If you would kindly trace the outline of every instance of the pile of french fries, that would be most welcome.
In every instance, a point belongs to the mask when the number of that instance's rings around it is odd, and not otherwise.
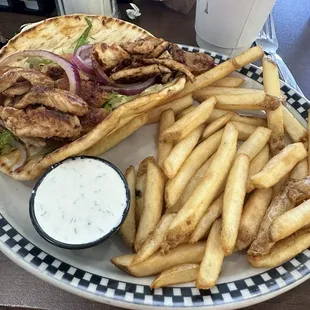
[[[140,128],[141,124],[159,122],[158,147],[157,159],[149,156],[142,161],[136,174],[134,167],[130,165],[125,174],[131,192],[131,204],[129,213],[120,230],[120,234],[133,253],[112,258],[111,262],[117,267],[133,276],[140,277],[158,275],[150,286],[154,288],[194,281],[198,289],[209,289],[215,285],[221,271],[224,258],[238,251],[247,249],[248,260],[253,267],[275,267],[290,259],[310,246],[310,186],[308,148],[308,132],[294,117],[283,104],[277,67],[269,58],[263,57],[264,90],[239,88],[244,79],[237,77],[225,76],[237,68],[264,56],[260,48],[254,48],[239,56],[220,65],[196,78],[193,83],[188,82],[183,90],[169,102],[153,108],[143,115],[144,120],[132,128]],[[266,113],[264,118],[240,115],[238,111],[262,110]],[[115,133],[130,127],[132,120],[120,128]],[[109,145],[117,143],[127,135],[122,134]]]

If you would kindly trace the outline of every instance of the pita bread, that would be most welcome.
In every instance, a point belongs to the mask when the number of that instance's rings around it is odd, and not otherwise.
[[[85,17],[87,16],[91,21],[93,26],[88,37],[94,38],[89,43],[101,42],[110,43],[114,42],[118,44],[128,41],[133,41],[138,38],[143,38],[151,35],[150,33],[141,28],[129,23],[116,19],[103,16],[74,14],[74,15],[62,16],[48,19],[41,22],[19,34],[12,38],[0,51],[0,60],[17,51],[35,49],[42,49],[61,54],[72,51],[72,47],[86,28]],[[18,160],[20,155],[18,150],[6,155],[0,157],[0,171],[9,175],[15,179],[24,181],[36,179],[50,166],[68,157],[79,154],[92,147],[96,148],[96,143],[103,143],[105,137],[119,124],[121,119],[128,116],[142,113],[158,105],[162,104],[179,91],[183,89],[186,81],[185,78],[179,78],[163,86],[161,90],[152,92],[147,92],[143,95],[124,104],[107,116],[103,121],[87,134],[47,155],[34,158],[30,160],[23,166],[12,173],[11,169]]]

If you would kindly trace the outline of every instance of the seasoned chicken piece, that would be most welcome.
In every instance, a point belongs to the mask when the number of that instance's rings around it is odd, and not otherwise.
[[[98,43],[93,45],[92,56],[97,60],[99,64],[105,71],[113,68],[114,67],[127,60],[130,60],[130,55],[123,49],[118,45],[114,43],[113,44],[99,43]]]
[[[150,58],[157,58],[161,56],[168,48],[170,44],[169,42],[165,41],[163,42],[156,47],[147,57]]]
[[[47,146],[47,142],[42,138],[26,137],[21,137],[20,140],[25,143],[26,146],[32,146],[41,147],[45,147]]]
[[[64,90],[68,90],[70,89],[69,82],[68,78],[66,77],[62,77],[64,78],[61,78],[55,81],[55,88],[63,89]]]
[[[16,95],[18,96],[10,97],[5,97],[4,102],[3,100],[2,105],[6,107],[6,106],[10,106],[12,107],[19,102],[22,97],[21,95]]]
[[[191,72],[195,75],[197,75],[207,71],[214,67],[214,61],[212,57],[206,54],[202,53],[193,53],[185,51],[177,46],[176,44],[172,44],[171,53],[174,60],[187,66]]]
[[[88,105],[83,99],[76,95],[68,91],[60,89],[47,87],[43,86],[38,86],[32,88],[30,92],[25,95],[19,102],[14,105],[15,108],[20,109],[24,109],[31,105],[41,104],[48,107],[53,108],[65,113],[70,113],[76,115],[81,116],[87,113],[88,109]]]
[[[45,74],[49,77],[55,81],[60,79],[66,77],[66,74],[64,70],[59,65],[53,64],[47,64],[49,65],[45,65],[40,68],[40,71]]]
[[[90,106],[92,107],[99,108],[105,103],[109,95],[109,93],[108,93],[101,88],[100,85],[93,81],[89,81],[81,80],[81,87],[79,96]]]
[[[66,114],[53,110],[49,110],[44,107],[39,107],[34,109],[20,110],[10,107],[0,107],[0,117],[5,124],[6,128],[10,130],[15,135],[18,137],[30,137],[49,138],[53,137],[70,138],[79,136],[82,128],[78,117]]]
[[[164,42],[164,40],[160,38],[152,37],[148,37],[143,39],[139,39],[133,42],[128,42],[121,45],[122,48],[130,54],[143,54],[143,55],[151,53],[157,46]]]
[[[17,95],[23,95],[28,92],[29,92],[31,88],[31,84],[27,81],[23,81],[25,82],[18,82],[13,85],[4,91],[2,94],[6,96],[13,97]]]
[[[132,82],[143,79],[155,76],[159,74],[164,74],[169,73],[172,71],[170,69],[164,66],[157,64],[151,64],[153,65],[149,65],[133,68],[124,69],[112,74],[110,78],[114,80],[123,80]]]
[[[172,70],[173,71],[179,71],[184,73],[185,75],[189,77],[189,78],[193,83],[194,79],[194,75],[192,74],[187,66],[176,61],[171,59],[157,59],[153,58],[155,59],[144,59],[143,62],[147,64],[159,64],[164,66]]]
[[[32,86],[46,86],[53,87],[54,85],[54,81],[41,72],[31,69],[16,68],[12,68],[0,76],[0,93],[1,93],[9,88],[17,82],[18,80],[23,79],[29,81]]]
[[[80,121],[82,128],[81,136],[87,133],[97,126],[98,124],[102,122],[102,121],[107,115],[108,114],[106,110],[102,108],[90,108],[87,114],[81,117],[80,116]]]

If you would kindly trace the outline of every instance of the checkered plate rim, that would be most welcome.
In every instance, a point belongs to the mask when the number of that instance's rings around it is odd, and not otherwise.
[[[200,290],[194,287],[169,287],[152,290],[148,286],[119,281],[90,273],[66,263],[45,252],[30,242],[24,237],[0,214],[0,249],[16,262],[22,261],[20,265],[41,278],[74,293],[99,301],[127,308],[139,308],[144,309],[158,307],[191,308],[238,308],[266,300],[292,288],[310,277],[310,250],[308,249],[299,254],[294,258],[278,267],[254,276],[225,283],[219,284],[210,290]],[[307,111],[310,106],[310,102],[283,82],[281,89],[287,98],[287,103],[303,117],[307,121]],[[237,71],[262,84],[262,70],[254,65],[248,65],[242,68]],[[217,64],[225,61],[228,57],[194,47],[184,45],[180,45],[184,50],[209,53],[214,59]]]

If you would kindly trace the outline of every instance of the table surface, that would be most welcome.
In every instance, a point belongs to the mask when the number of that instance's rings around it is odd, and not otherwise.
[[[89,309],[116,310],[117,308],[84,299],[61,290],[37,278],[23,270],[0,253],[0,307],[24,307],[44,309]],[[310,98],[310,27],[309,20],[310,4],[309,0],[278,0],[274,10],[275,21],[279,43],[279,52],[288,66],[306,97]],[[133,22],[158,36],[162,37],[170,41],[196,46],[194,26],[195,13],[193,9],[187,16],[173,11],[166,7],[162,3],[149,0],[136,0],[135,2],[140,8],[142,16]],[[308,281],[294,289],[269,301],[248,308],[252,310],[269,309],[277,310],[302,309],[309,309],[310,299]],[[0,29],[7,38],[11,37],[19,28],[23,24],[43,19],[43,17],[5,13],[0,12]],[[120,7],[122,12],[128,5],[122,4]]]

